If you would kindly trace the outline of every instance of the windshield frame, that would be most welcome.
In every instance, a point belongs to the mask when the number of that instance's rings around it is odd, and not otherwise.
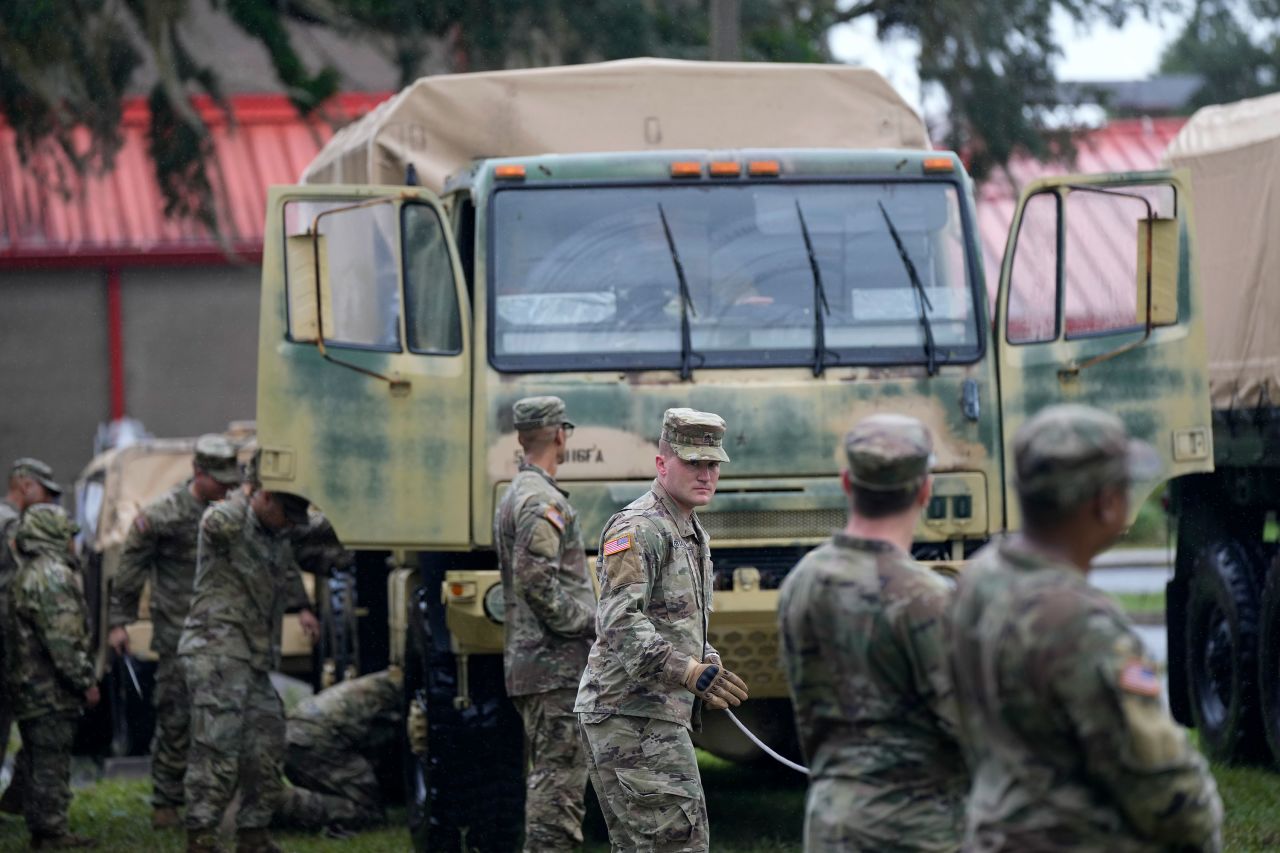
[[[881,174],[837,175],[661,181],[650,178],[603,180],[537,180],[524,183],[492,186],[485,200],[485,291],[487,302],[485,336],[488,366],[502,374],[681,370],[681,352],[678,347],[667,353],[580,353],[504,356],[496,354],[497,229],[496,208],[499,195],[510,192],[535,192],[540,190],[709,188],[715,186],[832,186],[902,184],[945,184],[956,192],[956,204],[964,234],[973,236],[964,247],[964,274],[972,305],[976,337],[972,350],[957,356],[939,352],[935,360],[939,368],[977,363],[987,354],[988,336],[987,297],[979,265],[975,222],[965,184],[959,175],[898,176]],[[807,350],[783,351],[776,358],[768,351],[716,351],[714,363],[695,365],[694,372],[718,370],[813,367],[812,344]],[[927,366],[928,358],[924,346],[905,345],[862,350],[858,358],[847,358],[849,351],[829,348],[832,353],[847,357],[826,362],[825,368],[894,367]]]

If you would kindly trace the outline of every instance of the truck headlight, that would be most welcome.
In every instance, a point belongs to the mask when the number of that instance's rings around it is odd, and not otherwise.
[[[495,623],[503,624],[505,620],[505,600],[502,583],[492,585],[485,593],[483,599],[483,606],[485,614]]]

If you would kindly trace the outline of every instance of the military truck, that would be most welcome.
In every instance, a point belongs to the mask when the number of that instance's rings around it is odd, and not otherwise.
[[[935,492],[916,534],[916,556],[955,567],[998,530],[1020,524],[1007,466],[1013,432],[1037,408],[1059,401],[1089,402],[1114,411],[1162,452],[1165,479],[1210,470],[1212,458],[1203,322],[1189,243],[1191,209],[1184,176],[1169,171],[1046,180],[1028,186],[1017,211],[993,316],[986,297],[970,178],[956,153],[932,150],[922,121],[878,74],[851,67],[631,60],[594,65],[423,78],[336,135],[304,172],[302,185],[271,188],[268,200],[260,325],[257,415],[264,484],[305,494],[330,517],[345,544],[363,550],[362,572],[387,571],[388,656],[404,665],[414,760],[409,765],[410,823],[420,849],[511,849],[520,827],[521,728],[501,688],[502,596],[493,550],[492,513],[520,460],[510,408],[523,395],[559,394],[577,426],[560,477],[589,532],[650,486],[661,412],[676,405],[723,414],[729,455],[714,502],[699,514],[713,541],[716,595],[709,631],[726,662],[752,686],[739,716],[767,741],[783,747],[793,726],[774,625],[778,584],[803,553],[844,523],[845,503],[838,481],[840,436],[861,415],[888,410],[920,417],[936,435]],[[757,754],[723,715],[708,715],[697,744],[740,760]]]
[[[1172,167],[1187,170],[1197,206],[1195,269],[1209,294],[1204,310],[1208,344],[1208,387],[1212,403],[1212,445],[1216,471],[1180,479],[1171,492],[1171,508],[1176,515],[1176,565],[1166,596],[1171,707],[1179,721],[1199,728],[1201,747],[1220,760],[1280,763],[1280,564],[1277,560],[1275,516],[1280,506],[1280,339],[1275,326],[1280,314],[1280,255],[1275,238],[1280,222],[1280,96],[1272,96],[1205,108],[1194,114],[1170,145],[1165,158]]]

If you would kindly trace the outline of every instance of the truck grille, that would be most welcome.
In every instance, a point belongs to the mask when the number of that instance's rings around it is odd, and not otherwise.
[[[746,630],[732,629],[722,633],[714,630],[710,632],[710,640],[725,662],[746,680],[750,686],[768,695],[773,695],[779,687],[785,691],[785,682],[781,673],[778,635],[776,629],[750,629]]]
[[[842,508],[762,511],[700,511],[697,516],[715,544],[715,540],[823,540],[845,524],[846,510]]]

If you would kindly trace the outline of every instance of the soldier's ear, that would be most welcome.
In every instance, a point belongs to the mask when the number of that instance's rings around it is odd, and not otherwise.
[[[852,498],[852,484],[850,471],[847,468],[841,471],[841,485],[843,491],[847,497]]]

